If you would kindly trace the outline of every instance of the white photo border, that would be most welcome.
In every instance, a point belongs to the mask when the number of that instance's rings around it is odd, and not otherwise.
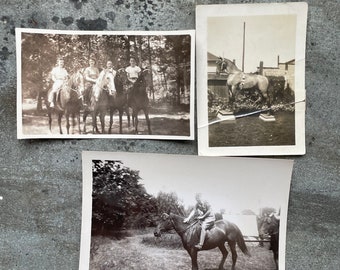
[[[117,138],[122,139],[142,139],[165,140],[195,140],[195,57],[195,30],[184,30],[162,31],[91,31],[69,30],[36,29],[33,28],[15,28],[16,44],[17,74],[17,139],[83,139],[106,138],[113,139]],[[139,36],[162,35],[164,36],[169,35],[190,35],[191,40],[190,49],[190,97],[189,130],[190,134],[188,136],[172,135],[149,135],[139,134],[135,135],[131,134],[23,134],[22,89],[22,50],[21,45],[23,33],[42,34],[76,35],[118,35]]]
[[[242,168],[246,167],[267,168],[265,174],[269,174],[268,177],[260,177],[267,189],[274,189],[280,192],[281,196],[279,205],[280,209],[280,224],[279,231],[280,235],[279,246],[279,269],[285,269],[285,260],[286,240],[287,226],[288,208],[291,180],[293,165],[293,160],[258,158],[228,157],[206,157],[182,155],[152,154],[117,152],[83,151],[82,154],[83,183],[82,204],[82,216],[81,239],[79,265],[79,269],[83,270],[89,269],[90,257],[91,235],[92,201],[92,186],[93,182],[92,178],[93,172],[92,170],[93,160],[118,160],[123,162],[124,166],[134,166],[130,169],[139,170],[143,174],[141,160],[151,165],[149,170],[155,175],[159,173],[165,174],[163,169],[154,170],[155,166],[162,164],[167,164],[165,166],[172,168],[174,164],[182,164],[182,170],[200,168],[217,168],[216,172],[220,170],[225,171],[229,166],[233,168]],[[238,174],[245,182],[245,175],[252,176],[254,172],[239,170]],[[161,182],[162,187],[170,186],[172,191],[177,184],[165,183]],[[192,190],[192,183],[190,193],[194,194],[197,190]],[[231,178],[237,183],[236,176]],[[239,188],[240,192],[244,192],[244,188]],[[279,178],[274,177],[275,174],[279,174]],[[199,187],[199,179],[195,179]],[[176,180],[182,184],[183,180]],[[254,192],[254,189],[248,190],[250,192]],[[210,174],[213,170],[208,170]],[[246,180],[251,181],[251,177]],[[211,180],[208,185],[211,185]]]
[[[197,67],[197,98],[198,154],[209,156],[249,156],[272,155],[301,155],[305,154],[305,102],[306,95],[305,86],[305,50],[307,18],[307,3],[303,2],[298,2],[294,3],[274,3],[252,4],[210,5],[198,5],[196,8],[196,47],[197,57],[196,61]],[[295,61],[295,145],[283,146],[284,145],[270,146],[251,146],[209,147],[209,136],[207,84],[207,21],[209,17],[248,16],[255,15],[297,15],[296,28]]]

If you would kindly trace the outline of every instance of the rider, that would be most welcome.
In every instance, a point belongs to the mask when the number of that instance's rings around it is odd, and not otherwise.
[[[195,198],[197,202],[194,208],[191,212],[188,217],[184,219],[184,223],[188,223],[193,216],[194,216],[196,212],[200,211],[200,215],[196,218],[202,221],[202,225],[200,239],[199,243],[194,246],[198,249],[202,249],[204,242],[206,234],[206,230],[210,229],[214,224],[215,220],[215,216],[210,206],[206,201],[202,202],[201,194],[196,194]]]
[[[58,58],[57,61],[57,66],[54,67],[51,72],[51,77],[53,81],[53,84],[52,89],[48,97],[48,99],[51,108],[54,108],[55,104],[54,103],[55,97],[57,93],[62,86],[65,81],[66,81],[68,77],[68,73],[66,69],[64,67],[64,61],[62,58]]]
[[[141,71],[141,68],[137,65],[136,60],[134,57],[131,57],[130,60],[130,66],[128,66],[125,70],[127,74],[127,77],[129,81],[132,85],[135,83]]]
[[[90,58],[89,62],[89,66],[84,70],[85,86],[86,92],[88,92],[93,89],[92,88],[96,81],[99,76],[99,70],[95,65],[96,62],[94,58]],[[82,94],[81,98],[83,102],[83,105],[86,105],[86,101]]]
[[[106,67],[102,72],[106,71],[112,73],[113,77],[113,80],[115,77],[117,72],[115,71],[117,70],[114,70],[112,61],[108,60],[106,66]],[[116,90],[114,82],[114,80],[113,81],[113,89],[111,89],[111,94],[113,94]]]

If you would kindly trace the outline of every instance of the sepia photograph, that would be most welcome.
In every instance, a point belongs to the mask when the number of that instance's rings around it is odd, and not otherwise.
[[[194,93],[195,41],[194,30],[156,32],[148,31],[115,32],[109,31],[68,31],[16,28],[17,52],[17,71],[18,75],[17,90],[17,135],[19,139],[34,138],[126,138],[188,140],[194,140]]]
[[[307,10],[307,5],[303,3],[279,4],[218,5],[197,6],[197,65],[199,154],[204,155],[266,155],[305,154],[304,124],[305,106],[304,68]]]
[[[207,157],[155,154],[104,152],[82,152],[83,168],[83,195],[81,241],[79,269],[130,269],[156,270],[161,269],[171,270],[184,269],[223,269],[266,270],[285,269],[285,246],[288,202],[293,161],[276,159]]]

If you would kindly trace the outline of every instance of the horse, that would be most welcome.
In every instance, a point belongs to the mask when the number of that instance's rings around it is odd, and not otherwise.
[[[260,237],[264,239],[269,237],[270,239],[270,248],[273,252],[273,257],[275,262],[276,268],[278,270],[278,266],[279,248],[279,221],[280,221],[273,213],[268,216],[265,216],[262,221],[262,223],[260,229]]]
[[[218,247],[223,255],[219,265],[219,270],[223,270],[223,266],[227,257],[228,252],[223,243],[227,242],[230,248],[232,255],[232,270],[235,270],[235,267],[237,259],[236,244],[238,245],[242,252],[248,256],[250,256],[250,254],[245,243],[243,236],[239,228],[235,224],[225,220],[219,220],[215,222],[214,227],[207,231],[206,239],[201,250],[209,250]],[[169,214],[163,213],[160,222],[154,232],[155,237],[160,237],[162,232],[166,232],[174,229],[181,239],[184,247],[190,255],[192,264],[192,270],[198,270],[197,256],[198,250],[195,246],[199,241],[201,229],[199,222],[197,221],[189,225],[183,222],[184,217],[174,214]]]
[[[98,114],[101,124],[101,133],[105,133],[105,116],[107,111],[109,107],[109,97],[114,88],[114,76],[111,72],[107,70],[103,70],[97,79],[95,84],[87,90],[86,96],[89,96],[90,103],[89,106],[84,109],[83,120],[84,123],[83,132],[86,133],[86,119],[88,114],[92,113],[92,124],[93,130],[92,128],[93,133],[100,133],[97,124],[97,116]]]
[[[151,131],[151,126],[149,116],[149,100],[147,92],[147,75],[148,77],[150,71],[148,69],[144,69],[140,74],[137,79],[129,90],[128,93],[128,106],[132,108],[132,118],[133,124],[135,131],[136,134],[138,134],[138,114],[140,110],[143,110],[145,115],[146,122],[148,127],[148,132],[151,136],[152,132]]]
[[[253,92],[258,91],[260,94],[258,98],[256,99],[255,104],[261,101],[261,100],[265,100],[269,109],[270,109],[271,105],[270,99],[268,94],[268,90],[269,82],[266,76],[256,74],[246,73],[242,72],[231,60],[224,58],[220,57],[216,62],[216,74],[219,75],[223,72],[227,73],[228,77],[227,78],[227,83],[226,83],[228,91],[233,101],[237,100],[238,95],[241,90],[249,90]]]
[[[51,108],[48,100],[46,103],[48,113],[49,123],[49,129],[52,133],[52,113],[54,112],[57,114],[58,118],[59,133],[63,135],[61,124],[61,119],[64,114],[66,119],[66,124],[67,134],[69,134],[70,124],[69,116],[72,116],[73,126],[75,126],[75,117],[77,117],[78,126],[78,130],[79,134],[81,133],[80,122],[80,111],[82,106],[81,101],[79,97],[79,93],[84,89],[84,81],[82,71],[78,70],[68,78],[68,80],[64,82],[56,96],[56,108]],[[53,89],[51,88],[49,92]]]
[[[128,123],[128,127],[130,127],[130,115],[128,105],[128,98],[127,93],[124,88],[125,77],[125,73],[124,68],[120,68],[117,72],[115,76],[114,81],[116,91],[109,96],[109,103],[110,119],[109,132],[110,134],[112,130],[113,118],[113,113],[117,110],[118,110],[119,116],[119,131],[121,135],[122,133],[122,119],[124,111],[127,115]]]

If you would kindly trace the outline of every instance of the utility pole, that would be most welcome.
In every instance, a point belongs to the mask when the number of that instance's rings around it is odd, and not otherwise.
[[[245,50],[245,28],[246,24],[244,21],[243,28],[243,46],[242,61],[242,70],[244,73],[244,66]]]

